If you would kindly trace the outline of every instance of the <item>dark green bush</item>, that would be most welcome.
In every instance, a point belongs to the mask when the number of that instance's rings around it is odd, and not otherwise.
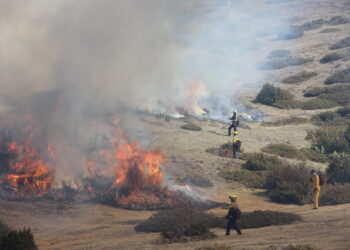
[[[290,54],[292,52],[288,50],[275,50],[271,52],[268,56],[268,58],[272,59],[280,57],[284,57]]]
[[[334,44],[329,47],[332,50],[340,49],[348,47],[350,47],[350,37],[347,37]]]
[[[188,123],[183,125],[182,124],[181,128],[186,130],[197,131],[201,131],[202,129],[202,128],[192,123]]]
[[[261,124],[262,126],[271,127],[277,126],[292,125],[296,125],[306,123],[310,122],[309,121],[309,119],[302,117],[291,117],[289,118],[283,119],[272,122],[264,122]]]
[[[337,53],[331,53],[329,54],[328,54],[321,58],[320,61],[321,64],[325,64],[330,62],[338,60],[343,58],[344,56]]]
[[[21,230],[12,230],[5,234],[0,237],[0,249],[7,250],[38,250],[38,246],[36,244],[32,233],[30,229],[31,228],[25,228]]]
[[[266,173],[263,171],[254,171],[254,172],[247,170],[243,169],[241,170],[237,170],[223,169],[218,173],[220,177],[224,178],[227,181],[234,181],[239,182],[251,188],[263,188],[265,187],[266,177]]]
[[[308,72],[304,71],[300,73],[283,79],[282,82],[288,84],[293,84],[301,82],[308,80],[313,77],[317,75],[317,73],[313,72]]]
[[[343,70],[335,73],[331,76],[326,79],[324,83],[328,85],[330,85],[336,83],[350,83],[350,68]]]
[[[336,154],[331,157],[331,162],[329,166],[326,171],[327,177],[327,182],[332,184],[337,183],[350,183],[350,156],[345,154]]]
[[[304,204],[310,201],[311,197],[311,191],[312,189],[311,184],[308,178],[309,174],[309,169],[303,165],[297,166],[285,165],[273,169],[268,176],[266,182],[266,186],[268,195],[271,200],[276,202],[283,203]]]
[[[321,188],[320,196],[320,200],[319,201],[320,205],[334,205],[350,203],[350,184],[345,184],[341,185],[338,184],[334,185],[326,185]]]
[[[325,92],[325,88],[315,87],[316,88],[312,88],[304,92],[304,97],[315,97],[320,95]]]
[[[275,156],[271,156],[261,153],[246,153],[245,152],[244,157],[246,159],[246,163],[242,164],[242,168],[252,171],[257,171],[270,169],[276,166],[276,165],[280,165],[283,163],[279,158]]]
[[[301,151],[290,145],[286,144],[270,144],[261,149],[263,152],[273,154],[279,155],[279,156],[292,159],[305,160],[307,159],[304,153]]]
[[[312,145],[312,149],[317,149],[315,150],[323,153],[330,154],[336,152],[340,153],[343,152],[349,152],[349,146],[348,142],[345,138],[344,136],[346,129],[345,127],[334,127],[336,126],[329,127],[325,126],[319,128],[314,131],[308,131],[308,134],[307,139],[311,140]]]
[[[310,110],[323,109],[327,109],[332,108],[337,106],[337,103],[327,99],[318,98],[314,98],[314,99],[303,102],[300,103],[300,108],[304,110]]]
[[[263,104],[280,108],[292,108],[296,106],[294,99],[294,96],[288,91],[274,86],[270,84],[265,84],[261,90],[258,94],[255,100],[257,102]]]
[[[276,70],[284,68],[291,66],[296,66],[305,64],[312,61],[312,59],[299,57],[286,57],[282,58],[278,58],[270,60],[266,62],[265,62],[259,66],[259,69],[264,70]]]

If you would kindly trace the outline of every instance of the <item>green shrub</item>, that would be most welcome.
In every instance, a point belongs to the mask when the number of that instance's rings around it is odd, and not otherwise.
[[[283,79],[282,82],[288,84],[292,84],[302,82],[308,80],[313,77],[317,75],[317,73],[313,72],[308,72],[304,71],[300,73]]]
[[[209,178],[201,174],[197,173],[187,173],[186,176],[178,178],[178,181],[182,182],[180,183],[185,183],[193,186],[204,187],[204,188],[213,187],[213,184]]]
[[[325,126],[319,128],[314,131],[310,130],[311,131],[308,131],[307,139],[311,140],[312,145],[311,145],[314,150],[324,153],[329,154],[336,152],[349,152],[349,144],[347,140],[346,140],[344,136],[346,128],[344,127],[334,127],[336,126],[330,127]]]
[[[332,50],[340,49],[348,47],[350,47],[350,37],[347,37],[334,44],[329,47]]]
[[[202,128],[192,123],[188,123],[183,125],[182,124],[181,128],[186,130],[197,131],[201,131],[202,129]]]
[[[292,52],[288,50],[275,50],[271,52],[268,56],[268,58],[272,59],[280,57],[284,57],[290,54]]]
[[[285,58],[279,58],[273,59],[263,63],[259,66],[259,69],[264,70],[276,70],[284,68],[291,66],[296,66],[305,64],[312,61],[312,59],[299,57],[287,57]]]
[[[350,68],[343,70],[335,73],[331,76],[326,79],[324,83],[328,85],[330,85],[336,83],[350,83]]]
[[[220,224],[220,219],[211,214],[209,214],[202,210],[197,209],[193,207],[186,207],[177,209],[163,210],[159,211],[146,220],[135,226],[135,230],[138,232],[161,232],[162,236],[170,241],[180,241],[187,237],[194,239],[202,239],[213,238],[215,235],[208,230],[211,225],[216,225]]]
[[[266,186],[268,195],[271,200],[276,202],[283,203],[304,204],[310,201],[311,197],[311,184],[308,178],[309,174],[309,169],[302,165],[298,166],[284,165],[273,169],[269,174],[266,181]]]
[[[307,159],[304,153],[301,151],[290,145],[286,144],[271,144],[269,145],[268,145],[263,148],[262,149],[263,152],[273,154],[279,155],[279,156],[292,159],[305,160]]]
[[[36,244],[32,233],[29,227],[28,229],[24,228],[24,229],[20,230],[12,230],[5,234],[0,237],[0,249],[9,250],[38,250],[38,246]]]
[[[322,30],[321,29],[320,33],[330,33],[340,31],[342,30],[335,28],[326,28]]]
[[[246,163],[242,164],[242,168],[252,171],[257,171],[270,169],[276,166],[276,165],[280,165],[283,163],[279,158],[275,156],[271,156],[261,153],[246,153],[245,152],[244,157],[246,159]]]
[[[319,201],[320,205],[334,205],[350,203],[350,184],[345,184],[341,185],[337,184],[338,185],[326,185],[321,188],[320,196],[320,200]]]
[[[289,118],[283,119],[272,122],[264,122],[261,124],[262,126],[271,127],[277,126],[292,125],[296,125],[306,123],[310,122],[309,121],[309,119],[302,117],[291,117]]]
[[[311,118],[312,122],[316,125],[327,126],[342,126],[349,125],[350,123],[350,109],[348,106],[338,110],[335,112],[329,111],[325,112],[315,115]]]
[[[310,89],[304,93],[305,98],[306,97],[314,97],[316,96],[322,99],[328,100],[338,104],[342,106],[345,106],[350,104],[350,85],[342,84],[343,85],[330,86],[332,87],[316,88]]]
[[[327,182],[332,184],[337,183],[350,183],[350,156],[345,154],[336,154],[331,157],[331,162],[329,166],[326,171],[327,177]]]
[[[288,91],[274,86],[270,84],[265,84],[261,90],[258,94],[255,100],[257,102],[263,104],[280,108],[291,108],[296,106],[294,99],[294,96]]]
[[[315,150],[311,149],[302,149],[301,151],[304,153],[308,160],[318,162],[324,163],[328,161],[328,157],[325,155]]]
[[[314,99],[303,102],[300,103],[300,108],[304,110],[310,110],[323,109],[327,109],[332,108],[337,106],[337,103],[327,99],[318,98],[314,98]]]
[[[234,181],[239,182],[251,188],[264,188],[266,180],[265,172],[261,171],[254,171],[254,172],[247,170],[244,169],[240,170],[234,170],[224,169],[218,172],[219,176],[223,178],[227,181]]]
[[[321,64],[325,64],[330,62],[338,60],[343,58],[344,56],[337,53],[331,53],[329,54],[328,54],[321,58],[320,61]]]

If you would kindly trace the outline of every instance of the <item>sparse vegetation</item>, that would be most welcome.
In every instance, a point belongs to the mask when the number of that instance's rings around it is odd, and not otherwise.
[[[196,131],[200,131],[203,129],[197,125],[196,125],[192,123],[188,123],[183,125],[182,124],[181,128],[187,130]]]
[[[282,162],[278,157],[274,156],[270,156],[266,154],[260,153],[245,153],[243,158],[247,161],[242,166],[242,168],[252,171],[258,171],[271,169],[277,165],[281,165],[283,163]]]
[[[274,168],[269,174],[267,178],[266,185],[268,195],[271,200],[277,202],[281,203],[285,203],[304,204],[310,201],[311,197],[311,184],[308,179],[309,174],[309,170],[306,166],[302,165],[296,166],[289,165],[285,165]]]
[[[325,81],[325,84],[330,85],[336,83],[350,83],[350,68],[334,73],[332,76],[328,77]]]
[[[296,104],[294,100],[294,96],[288,91],[275,86],[271,84],[265,84],[261,90],[258,94],[255,100],[257,102],[263,104],[280,108],[292,108],[296,106]]]
[[[264,188],[265,186],[266,178],[265,174],[266,175],[265,171],[251,171],[244,169],[240,170],[236,170],[224,169],[219,172],[219,175],[227,181],[234,181],[239,182],[251,188]]]
[[[31,228],[25,228],[21,230],[12,230],[1,236],[0,237],[0,249],[9,250],[38,250],[38,247],[34,239],[34,237],[30,229]]]
[[[335,53],[331,53],[326,55],[320,59],[320,63],[323,64],[324,64],[338,60],[343,58],[344,56],[340,54],[333,52]]]
[[[302,102],[299,103],[301,109],[306,110],[327,109],[332,108],[337,106],[337,103],[333,101],[327,99],[319,98],[315,98],[313,99]]]
[[[331,33],[339,31],[342,31],[340,29],[334,28],[326,28],[324,29],[323,29],[319,32],[322,33]]]
[[[350,37],[347,37],[334,44],[329,47],[331,50],[335,50],[345,48],[350,47]]]
[[[284,57],[290,54],[292,52],[288,50],[275,50],[271,52],[270,53],[268,56],[269,59],[279,58],[280,57]]]
[[[299,57],[287,57],[285,58],[279,58],[273,59],[264,63],[261,65],[260,65],[259,69],[264,70],[275,70],[285,68],[291,66],[296,66],[305,64],[312,61],[312,59],[305,58]]]
[[[307,123],[309,122],[309,119],[302,117],[291,117],[289,118],[283,119],[272,122],[264,122],[260,125],[268,127],[280,126],[291,125],[295,125]]]
[[[312,122],[316,125],[329,126],[341,126],[350,125],[350,106],[346,106],[334,112],[330,111],[324,112],[317,115],[315,115],[311,118]]]
[[[300,73],[283,79],[282,82],[288,84],[293,84],[302,82],[308,80],[313,77],[317,75],[317,73],[313,72],[308,72],[304,71]]]
[[[317,96],[318,98],[327,100],[338,104],[342,106],[345,106],[350,104],[350,85],[344,84],[340,85],[333,86],[320,88],[314,88],[307,90],[304,94],[305,97],[313,97]]]
[[[265,146],[262,150],[263,152],[273,154],[279,155],[279,156],[292,159],[304,160],[308,159],[307,158],[303,152],[290,145],[286,144],[272,144]]]

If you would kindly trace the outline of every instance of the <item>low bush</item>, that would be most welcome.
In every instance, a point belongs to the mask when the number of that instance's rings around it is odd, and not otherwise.
[[[310,79],[311,78],[317,75],[317,73],[313,72],[308,72],[304,71],[300,73],[283,79],[282,82],[288,84],[293,84],[303,82]]]
[[[325,126],[319,128],[315,130],[309,130],[308,132],[307,139],[311,141],[311,148],[316,150],[316,151],[324,153],[329,154],[336,152],[340,153],[343,152],[349,152],[349,144],[344,135],[345,135],[346,127],[340,126],[342,127],[337,127],[333,126],[331,127]]]
[[[324,154],[315,150],[307,148],[308,149],[302,149],[301,151],[304,153],[308,160],[317,162],[326,163],[328,161],[328,157]]]
[[[0,222],[0,236],[8,233],[11,229],[12,228],[1,219]]]
[[[213,184],[209,178],[201,174],[197,173],[187,173],[186,176],[178,178],[178,182],[179,181],[182,183],[187,184],[192,186],[205,187],[203,188],[213,187]]]
[[[350,105],[346,107],[342,108],[334,112],[330,111],[325,112],[315,115],[311,118],[311,120],[315,125],[328,126],[343,126],[350,125]]]
[[[0,249],[9,250],[38,250],[38,247],[34,239],[34,237],[30,229],[31,228],[25,228],[21,230],[12,230],[5,234],[0,237]]]
[[[242,168],[252,171],[257,171],[270,169],[276,166],[276,165],[280,165],[283,163],[279,158],[275,156],[271,156],[261,153],[245,153],[243,157],[246,161],[247,162],[242,165]]]
[[[327,21],[323,19],[317,19],[319,20],[315,20],[308,22],[307,22],[300,26],[300,28],[304,31],[312,30],[320,28],[325,24],[327,23]]]
[[[312,61],[312,59],[299,57],[288,57],[284,58],[278,58],[267,61],[260,65],[259,69],[264,70],[275,70],[285,68],[291,66],[296,66],[305,64]]]
[[[271,52],[270,53],[268,56],[269,59],[279,58],[280,57],[284,57],[290,54],[292,52],[288,50],[275,50]]]
[[[330,85],[336,83],[350,83],[350,68],[343,70],[335,73],[331,76],[326,79],[324,83],[328,85]]]
[[[350,104],[350,85],[345,84],[341,84],[341,85],[319,88],[314,88],[307,90],[304,94],[305,97],[317,97],[321,99],[327,100],[331,102],[337,103],[338,105],[345,106]]]
[[[183,240],[187,238],[194,239],[206,239],[215,237],[215,235],[208,230],[210,226],[215,226],[222,223],[220,219],[211,214],[206,213],[205,211],[201,210],[191,207],[182,208],[167,210],[162,210],[153,215],[145,221],[141,222],[140,224],[136,225],[135,230],[138,232],[160,232],[162,236],[172,242],[175,241],[179,241]]]
[[[261,149],[263,152],[273,154],[279,155],[279,156],[292,159],[304,160],[308,159],[307,158],[303,152],[290,145],[286,144],[270,144]]]
[[[227,181],[234,181],[239,182],[250,188],[263,188],[265,187],[266,177],[266,173],[263,171],[251,171],[243,169],[241,170],[236,170],[224,169],[218,172],[219,176],[223,178]]]
[[[300,108],[304,110],[310,110],[323,109],[327,109],[332,108],[337,106],[337,103],[333,101],[327,99],[319,98],[313,98],[315,99],[304,101],[305,102],[300,102]]]
[[[334,61],[344,58],[344,56],[337,53],[332,53],[328,54],[321,58],[320,61],[321,64],[324,64]]]
[[[329,47],[329,49],[334,50],[340,49],[348,47],[350,47],[350,37],[347,37],[334,44]]]
[[[319,32],[322,33],[331,33],[339,31],[342,31],[340,29],[334,28],[326,28],[324,29],[323,29]]]
[[[331,157],[331,162],[329,166],[326,171],[327,177],[327,182],[332,184],[339,183],[350,183],[350,155],[344,154],[336,154]]]
[[[310,201],[311,197],[311,184],[308,178],[309,174],[309,169],[303,165],[296,166],[288,165],[284,165],[273,169],[268,176],[266,182],[267,193],[270,199],[276,202],[283,203],[304,204]]]
[[[255,100],[257,102],[263,104],[280,108],[292,108],[296,106],[296,104],[294,100],[294,96],[288,91],[275,86],[270,84],[265,84],[260,91],[257,96]]]
[[[271,127],[277,126],[292,125],[296,125],[306,123],[310,122],[309,121],[309,119],[302,117],[291,117],[289,118],[283,119],[272,122],[264,122],[261,124],[262,126]]]
[[[186,130],[197,131],[201,131],[202,129],[202,128],[192,123],[188,123],[183,125],[182,124],[181,128]]]
[[[348,18],[347,18],[340,16],[336,16],[334,17],[329,20],[328,20],[327,24],[330,25],[336,25],[345,24],[350,22],[350,19]]]
[[[338,185],[326,185],[321,188],[320,196],[320,200],[319,201],[320,205],[334,205],[350,203],[350,184],[345,184],[341,185],[337,184]]]

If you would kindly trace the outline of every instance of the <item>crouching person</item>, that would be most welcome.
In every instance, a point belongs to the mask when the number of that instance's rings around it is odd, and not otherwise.
[[[238,208],[237,199],[236,195],[230,195],[229,198],[231,201],[230,205],[228,207],[229,209],[226,219],[228,219],[226,230],[226,235],[230,235],[230,231],[232,227],[233,228],[237,231],[238,236],[242,234],[240,229],[237,225],[237,221],[240,217],[241,213],[240,209]]]

